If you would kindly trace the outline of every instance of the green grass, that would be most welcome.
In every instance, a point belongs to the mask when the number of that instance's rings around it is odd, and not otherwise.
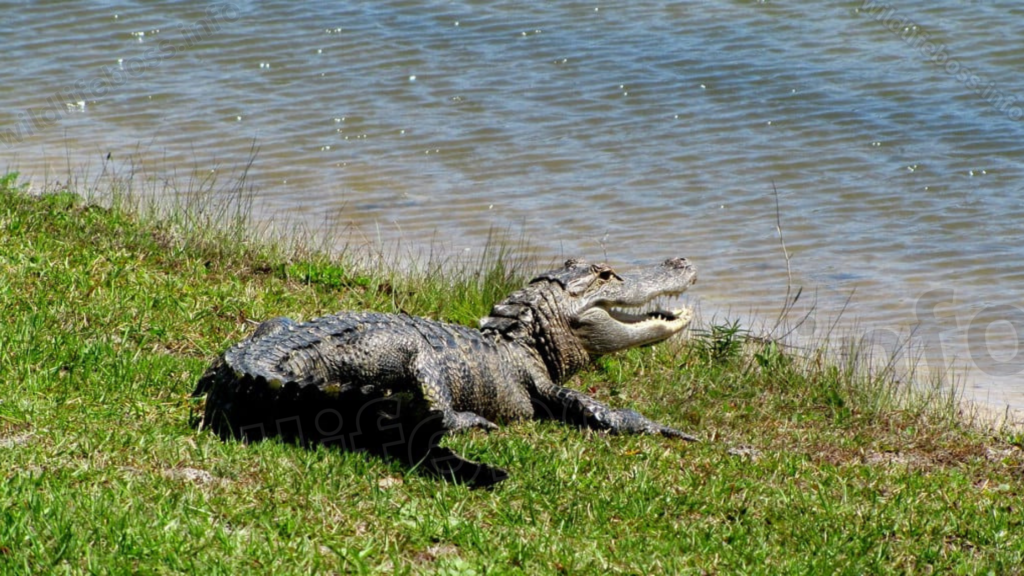
[[[462,455],[508,469],[513,477],[489,492],[445,483],[363,454],[285,444],[225,442],[188,426],[197,404],[188,395],[212,357],[253,329],[245,320],[284,315],[305,319],[343,309],[397,310],[471,324],[531,273],[526,260],[496,249],[471,266],[438,261],[402,274],[313,251],[291,251],[246,236],[244,217],[220,227],[197,224],[195,207],[157,219],[122,200],[107,208],[65,192],[30,197],[9,174],[0,188],[0,573],[500,573],[1020,573],[1024,564],[1024,460],[1019,433],[987,433],[971,424],[948,394],[913,394],[884,371],[872,374],[859,363],[817,350],[800,357],[782,348],[746,340],[738,324],[707,326],[690,341],[606,357],[571,383],[616,406],[626,406],[706,439],[698,445],[651,437],[614,437],[545,422],[515,423],[489,434],[475,431],[446,441]]]

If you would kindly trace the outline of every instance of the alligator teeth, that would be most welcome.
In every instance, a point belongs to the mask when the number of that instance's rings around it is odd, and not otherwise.
[[[669,311],[669,310],[658,309],[641,312],[632,312],[619,308],[610,308],[605,311],[619,322],[630,324],[638,324],[646,322],[677,323],[687,324],[692,316],[692,311],[688,308],[682,308]]]

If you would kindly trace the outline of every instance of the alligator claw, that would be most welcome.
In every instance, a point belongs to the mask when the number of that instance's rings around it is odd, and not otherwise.
[[[688,441],[699,441],[696,437],[670,427],[662,425],[643,416],[634,410],[626,409],[620,409],[614,411],[616,423],[612,431],[645,434],[660,434],[666,437],[677,438]]]
[[[488,431],[497,430],[499,427],[494,423],[472,412],[455,412],[453,421],[449,426],[449,431],[454,432],[475,428],[483,429]]]
[[[668,427],[662,427],[659,432],[664,436],[672,438],[676,438],[690,442],[699,442],[700,440],[696,437],[690,434]]]

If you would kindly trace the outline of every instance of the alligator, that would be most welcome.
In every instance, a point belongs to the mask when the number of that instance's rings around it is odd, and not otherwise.
[[[581,427],[616,433],[655,434],[694,442],[695,437],[649,419],[632,410],[612,408],[581,392],[561,385],[597,356],[663,341],[685,328],[693,315],[688,308],[670,311],[654,308],[654,299],[679,295],[696,281],[696,268],[684,258],[674,258],[632,275],[620,275],[609,266],[571,258],[562,267],[542,273],[493,307],[478,329],[402,314],[342,312],[299,323],[284,317],[263,321],[249,337],[225,350],[199,379],[193,396],[206,396],[203,415],[194,422],[227,437],[255,440],[274,435],[304,443],[340,444],[346,449],[367,450],[403,461],[430,474],[475,486],[490,486],[508,477],[504,470],[467,460],[439,444],[445,434],[473,428],[492,430],[500,423],[529,418],[554,419]]]

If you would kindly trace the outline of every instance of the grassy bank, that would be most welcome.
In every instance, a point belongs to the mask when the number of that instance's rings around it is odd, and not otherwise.
[[[474,431],[447,441],[463,455],[508,469],[513,477],[492,491],[475,491],[422,476],[367,455],[265,442],[246,446],[189,428],[195,405],[188,393],[213,356],[252,330],[246,320],[281,315],[308,318],[346,308],[399,311],[473,324],[491,302],[521,284],[532,270],[500,253],[473,267],[399,276],[310,253],[299,259],[238,234],[150,221],[123,209],[94,206],[67,192],[28,197],[9,176],[0,183],[0,311],[0,572],[199,573],[405,572],[472,573],[877,573],[896,572],[1019,573],[1024,565],[1024,462],[1016,435],[986,433],[970,427],[947,396],[911,398],[883,374],[872,376],[852,360],[838,365],[813,352],[799,358],[773,346],[742,346],[742,332],[719,326],[681,345],[638,350],[603,359],[571,384],[617,406],[628,406],[707,440],[697,445],[650,437],[612,437],[545,422],[516,423],[489,434]]]

